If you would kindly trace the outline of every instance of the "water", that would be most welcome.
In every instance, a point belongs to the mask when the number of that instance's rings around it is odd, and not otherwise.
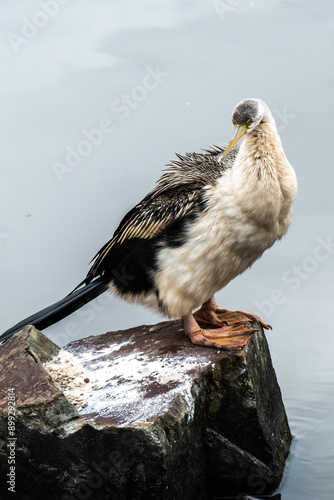
[[[234,105],[245,97],[262,97],[273,111],[288,158],[297,172],[299,187],[292,226],[287,236],[248,271],[217,295],[218,302],[225,307],[256,311],[274,327],[267,335],[295,441],[280,492],[284,500],[328,500],[333,498],[334,436],[332,425],[334,386],[332,316],[334,266],[333,201],[332,187],[334,182],[332,129],[334,68],[328,53],[333,47],[333,3],[310,1],[182,1],[157,2],[144,0],[119,3],[102,0],[60,3],[27,0],[24,4],[15,0],[2,6],[1,25],[4,37],[0,49],[3,75],[0,82],[2,155],[1,217],[0,222],[1,332],[22,318],[66,295],[86,274],[90,259],[112,234],[122,216],[152,188],[164,165],[178,152],[198,150],[212,144],[226,143],[233,133],[230,117]],[[59,345],[77,338],[161,320],[152,312],[103,296],[45,332]]]

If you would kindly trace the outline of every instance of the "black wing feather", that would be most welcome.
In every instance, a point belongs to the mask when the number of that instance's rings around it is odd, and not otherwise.
[[[177,241],[180,229],[185,227],[184,221],[192,219],[206,207],[208,202],[205,196],[206,187],[214,184],[219,177],[229,168],[233,165],[238,149],[234,147],[223,161],[222,156],[225,148],[215,147],[203,153],[194,153],[183,156],[177,155],[177,159],[169,164],[155,187],[146,197],[124,216],[113,236],[100,250],[95,256],[91,267],[84,282],[87,283],[99,276],[109,273],[119,267],[120,257],[125,262],[130,258],[125,255],[129,249],[129,244],[124,245],[132,239],[134,243],[140,240],[148,240],[167,237]],[[122,246],[124,251],[122,256]]]

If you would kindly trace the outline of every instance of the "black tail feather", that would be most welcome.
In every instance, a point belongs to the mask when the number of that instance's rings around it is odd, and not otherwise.
[[[34,325],[37,329],[41,330],[59,321],[72,313],[104,292],[107,288],[106,280],[102,278],[98,278],[92,282],[77,289],[76,289],[70,294],[59,301],[32,315],[21,321],[3,333],[0,337],[0,342],[4,341],[23,328],[28,325]]]

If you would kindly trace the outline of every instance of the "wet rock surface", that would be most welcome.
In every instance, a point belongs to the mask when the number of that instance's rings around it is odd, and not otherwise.
[[[290,431],[265,336],[260,329],[250,340],[242,351],[221,351],[192,345],[184,334],[181,322],[171,321],[87,338],[70,343],[61,350],[34,327],[27,327],[0,346],[0,455],[1,489],[5,494],[8,469],[8,390],[14,387],[16,402],[15,428],[16,446],[15,466],[16,492],[20,498],[145,500],[150,499],[208,499],[233,495],[241,498],[242,492],[259,496],[273,492],[280,482],[291,439]]]

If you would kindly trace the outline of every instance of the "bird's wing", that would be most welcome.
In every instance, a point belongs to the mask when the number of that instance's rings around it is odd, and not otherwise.
[[[104,245],[94,258],[94,262],[87,276],[89,281],[102,274],[108,262],[114,247],[122,245],[127,241],[134,238],[145,239],[150,239],[160,234],[165,229],[175,221],[184,217],[189,214],[200,210],[201,202],[201,191],[187,184],[189,190],[173,188],[156,196],[152,193],[146,197],[129,212],[123,219],[114,234],[111,240]]]
[[[227,161],[224,165],[220,159],[223,149],[216,148],[204,154],[193,154],[185,156],[177,155],[178,159],[169,164],[154,189],[124,217],[115,232],[111,240],[106,243],[96,255],[93,260],[94,262],[85,280],[90,281],[103,273],[106,264],[115,245],[121,245],[132,238],[149,239],[158,236],[169,226],[188,215],[198,213],[205,208],[207,201],[205,197],[205,187],[214,183],[231,164]]]

